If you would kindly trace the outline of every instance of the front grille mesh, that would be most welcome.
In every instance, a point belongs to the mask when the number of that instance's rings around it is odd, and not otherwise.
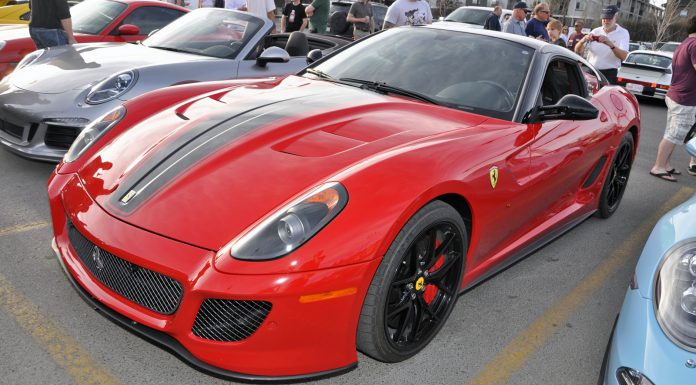
[[[95,278],[118,294],[144,307],[161,314],[171,314],[175,312],[182,298],[183,288],[179,282],[169,277],[126,261],[98,247],[87,239],[68,221],[68,234],[71,245],[84,265]]]
[[[192,330],[196,336],[210,340],[229,342],[240,341],[245,339],[252,335],[260,326],[266,318],[270,311],[272,306],[270,302],[262,301],[229,300],[217,299],[206,299],[202,304],[196,317]]]
[[[69,149],[79,134],[81,128],[47,124],[44,141],[47,146],[63,149]]]

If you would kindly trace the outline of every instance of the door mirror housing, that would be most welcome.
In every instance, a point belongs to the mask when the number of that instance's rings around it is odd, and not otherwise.
[[[319,49],[315,49],[308,52],[307,57],[307,64],[311,64],[315,62],[323,57],[323,52]]]
[[[138,35],[140,34],[140,30],[138,26],[131,24],[122,24],[118,29],[119,36],[120,35]]]
[[[523,119],[523,123],[539,123],[551,120],[587,120],[596,119],[600,111],[587,100],[577,95],[569,94],[561,98],[556,105],[541,106],[537,106],[528,112]]]
[[[287,51],[281,48],[277,47],[269,47],[262,52],[256,59],[256,64],[261,67],[265,67],[269,63],[286,63],[290,60],[290,56]]]

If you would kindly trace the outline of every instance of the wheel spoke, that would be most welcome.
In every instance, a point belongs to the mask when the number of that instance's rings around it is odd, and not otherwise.
[[[423,310],[420,301],[411,301],[413,312],[413,319],[412,326],[410,331],[408,341],[416,341],[419,336],[419,332],[423,323]]]
[[[418,295],[418,300],[422,308],[433,321],[438,322],[439,322],[439,317],[434,313],[432,311],[429,306],[425,301],[424,297],[421,294],[419,297]]]
[[[438,269],[428,276],[428,281],[436,281],[442,279],[449,271],[455,264],[459,257],[459,253],[451,252],[445,256],[445,261],[443,265]]]
[[[409,298],[408,296],[404,296],[397,304],[391,306],[390,305],[391,309],[388,308],[387,315],[387,319],[391,319],[405,310],[410,306],[408,299]]]
[[[431,283],[435,285],[438,289],[449,295],[453,295],[454,294],[452,289],[448,288],[442,281],[442,279],[435,281],[431,281]]]
[[[449,231],[444,234],[443,241],[437,248],[434,252],[432,257],[428,263],[424,270],[428,270],[432,268],[439,259],[439,257],[446,249],[450,247],[455,237],[455,233]]]
[[[403,337],[407,327],[412,324],[413,312],[414,307],[412,306],[411,301],[407,301],[407,308],[408,310],[406,314],[402,319],[393,338],[394,341],[398,343]]]
[[[417,278],[417,274],[416,276],[415,274],[411,276],[397,281],[392,282],[391,286],[392,288],[397,287],[410,283],[415,282]]]

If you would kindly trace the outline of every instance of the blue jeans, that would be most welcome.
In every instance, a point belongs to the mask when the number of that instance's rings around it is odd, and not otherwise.
[[[68,44],[68,39],[67,35],[64,30],[60,29],[51,29],[31,27],[29,29],[30,35],[35,44],[37,49],[41,49]]]

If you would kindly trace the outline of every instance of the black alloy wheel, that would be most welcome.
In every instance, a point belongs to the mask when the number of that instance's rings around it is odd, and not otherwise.
[[[413,356],[428,344],[441,328],[455,305],[462,277],[464,260],[467,247],[467,239],[464,222],[454,208],[442,202],[436,201],[427,205],[412,217],[400,232],[382,261],[372,282],[364,303],[358,328],[357,344],[360,350],[376,359],[387,362],[398,362]]]
[[[627,185],[632,165],[634,148],[634,142],[632,134],[629,131],[623,138],[617,150],[612,163],[609,168],[601,194],[598,210],[601,218],[608,218],[617,210]]]

